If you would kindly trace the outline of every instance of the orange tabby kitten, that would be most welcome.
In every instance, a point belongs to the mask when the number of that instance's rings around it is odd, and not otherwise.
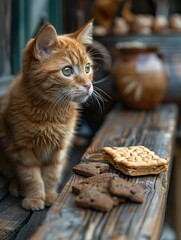
[[[92,21],[90,21],[84,27],[72,34],[58,36],[53,26],[49,24],[44,27],[38,34],[36,38],[29,41],[24,51],[23,60],[23,71],[12,83],[8,91],[3,100],[1,108],[1,143],[5,153],[8,158],[0,160],[0,168],[3,173],[11,179],[9,190],[12,195],[23,195],[22,207],[29,210],[39,210],[52,204],[57,196],[57,186],[63,167],[63,162],[66,158],[67,152],[71,143],[75,127],[77,116],[77,110],[78,104],[84,102],[92,94],[93,90],[92,80],[93,76],[92,61],[89,55],[86,51],[86,45],[92,43]]]

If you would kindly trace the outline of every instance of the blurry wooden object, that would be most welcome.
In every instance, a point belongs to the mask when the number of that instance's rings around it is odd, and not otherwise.
[[[131,0],[127,0],[126,2],[125,0],[125,3],[122,9],[121,10],[121,15],[128,23],[132,23],[134,19],[134,15],[131,10],[132,6],[132,2]]]
[[[146,14],[137,14],[137,16],[136,14],[133,22],[131,26],[131,31],[132,33],[149,34],[152,32],[152,28],[154,17],[152,15]]]
[[[181,105],[181,96],[180,92],[181,86],[181,60],[180,62],[181,56],[181,35],[179,34],[165,34],[143,35],[133,34],[135,35],[125,36],[114,36],[96,37],[96,40],[100,42],[106,46],[109,50],[114,48],[116,43],[123,44],[129,42],[137,42],[138,40],[147,45],[152,46],[154,42],[154,46],[158,48],[160,53],[164,56],[164,62],[167,72],[168,84],[166,93],[164,99],[164,101],[177,103]],[[112,59],[113,61],[114,64],[114,55]]]
[[[128,107],[138,109],[149,110],[155,108],[163,99],[166,92],[167,84],[167,77],[166,70],[163,64],[162,60],[159,55],[156,47],[148,46],[144,44],[133,42],[128,42],[128,45],[124,44],[117,44],[117,49],[118,53],[113,65],[112,73],[115,77],[116,85],[121,99]]]
[[[176,13],[178,14],[172,14],[169,18],[169,24],[170,28],[176,31],[177,32],[181,32],[181,14],[180,14]]]
[[[103,0],[105,1],[100,0],[96,0],[93,6],[93,14],[97,23],[98,24],[104,27],[105,27],[106,30],[109,31],[113,23],[115,17],[117,16],[124,17],[125,20],[129,22],[132,22],[134,17],[133,13],[131,13],[131,0]]]
[[[93,6],[93,14],[95,17],[95,21],[96,21],[98,25],[100,25],[104,27],[108,30],[109,29],[116,11],[120,0],[111,0],[113,1],[107,0],[102,1],[100,0],[96,0]]]

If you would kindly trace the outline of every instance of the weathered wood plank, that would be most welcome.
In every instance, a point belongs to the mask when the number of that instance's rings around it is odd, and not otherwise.
[[[169,159],[169,171],[155,176],[129,177],[119,173],[120,176],[131,182],[136,182],[144,186],[145,190],[145,200],[143,204],[125,203],[116,207],[110,213],[104,213],[88,209],[80,209],[75,206],[74,201],[74,195],[72,192],[72,185],[79,181],[81,177],[77,175],[73,174],[60,194],[57,200],[49,210],[43,225],[31,239],[33,240],[38,239],[51,239],[52,235],[54,239],[105,239],[158,239],[163,221],[168,188],[169,177],[171,169],[171,158],[173,149],[174,137],[174,133],[176,128],[177,108],[173,105],[162,105],[154,111],[149,112],[141,111],[123,111],[117,108],[109,114],[101,129],[95,137],[92,143],[83,156],[81,161],[102,160],[101,150],[103,146],[117,146],[144,145],[152,150],[161,157]],[[117,172],[115,169],[111,168],[111,172]]]
[[[23,209],[22,208],[20,205],[20,198],[17,198],[9,195],[1,202],[0,207],[0,239],[3,240],[7,240],[14,239],[17,233],[25,223],[31,214],[31,213]]]
[[[28,239],[33,233],[34,235],[34,233],[41,224],[44,219],[45,219],[45,214],[46,216],[47,209],[46,209],[42,211],[33,212],[29,219],[28,220],[21,229],[17,235],[15,239],[14,237],[15,240]]]

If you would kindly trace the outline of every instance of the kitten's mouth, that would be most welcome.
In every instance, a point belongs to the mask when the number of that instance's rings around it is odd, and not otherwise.
[[[86,101],[89,97],[91,95],[86,94],[84,95],[74,97],[74,101],[78,103],[82,103]]]
[[[85,95],[86,96],[88,97],[92,95],[93,91],[92,90],[88,90]]]
[[[92,86],[85,91],[85,88],[80,89],[80,91],[76,92],[78,93],[74,95],[73,100],[74,102],[81,103],[85,102],[92,94],[93,92],[93,86]]]
[[[88,91],[87,89],[87,93],[88,97],[92,95],[93,91],[93,87],[91,87]]]
[[[86,101],[92,94],[93,91],[87,91],[86,93],[82,93],[78,96],[76,96],[74,97],[74,101],[78,103],[82,103]]]

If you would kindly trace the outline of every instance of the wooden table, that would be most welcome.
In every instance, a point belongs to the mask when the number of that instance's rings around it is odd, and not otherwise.
[[[128,239],[158,239],[161,233],[165,212],[165,208],[167,200],[167,196],[172,165],[172,158],[174,147],[175,132],[177,124],[177,107],[174,105],[163,105],[152,111],[135,111],[123,110],[117,106],[113,111],[109,113],[102,127],[96,135],[81,160],[98,160],[102,159],[101,150],[103,146],[120,146],[143,145],[154,151],[158,156],[168,159],[169,163],[169,168],[168,172],[157,175],[138,177],[129,177],[119,173],[120,176],[131,182],[138,183],[145,187],[145,200],[143,204],[128,203],[128,202],[113,208],[112,212],[106,213],[99,212],[94,210],[77,208],[74,203],[75,196],[72,192],[72,185],[80,181],[81,177],[75,174],[73,174],[59,195],[58,199],[49,210],[43,224],[36,233],[32,236],[31,240],[62,239],[78,240],[85,239],[121,240]],[[115,169],[111,168],[111,172],[117,172]]]

